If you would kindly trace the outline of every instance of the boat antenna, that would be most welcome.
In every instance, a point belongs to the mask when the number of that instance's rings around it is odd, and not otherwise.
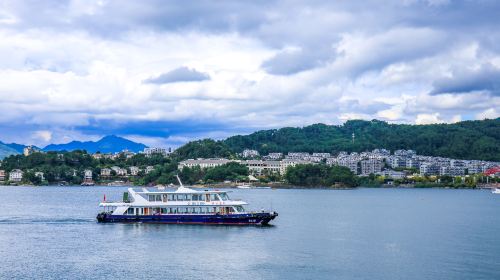
[[[177,174],[176,177],[181,187],[183,187],[183,185],[179,176]]]

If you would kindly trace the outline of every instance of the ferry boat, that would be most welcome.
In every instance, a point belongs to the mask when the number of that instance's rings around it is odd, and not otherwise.
[[[208,224],[231,225],[268,225],[270,221],[277,217],[278,213],[273,211],[249,212],[245,211],[244,206],[248,204],[243,201],[230,199],[226,191],[214,190],[195,190],[184,186],[178,177],[180,186],[176,190],[164,191],[150,191],[144,187],[140,192],[130,187],[124,195],[122,202],[107,202],[105,200],[98,205],[105,210],[97,215],[97,221],[101,223],[155,223],[178,224]]]
[[[494,188],[493,190],[492,188],[492,193],[495,194],[500,194],[500,188]]]

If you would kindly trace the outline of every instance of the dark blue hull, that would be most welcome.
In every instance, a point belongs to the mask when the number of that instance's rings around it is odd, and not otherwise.
[[[153,223],[176,224],[207,224],[230,225],[266,225],[278,215],[276,212],[264,212],[262,213],[236,214],[220,215],[191,215],[187,214],[179,215],[174,214],[162,215],[112,215],[108,213],[101,213],[97,215],[98,222],[105,223]]]

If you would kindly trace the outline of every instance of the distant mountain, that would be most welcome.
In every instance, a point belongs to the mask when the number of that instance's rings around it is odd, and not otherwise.
[[[500,161],[500,118],[475,121],[464,121],[452,124],[407,125],[403,124],[391,124],[376,120],[368,121],[356,120],[348,121],[342,125],[334,125],[316,124],[300,128],[286,127],[286,128],[258,131],[248,135],[230,137],[223,141],[233,152],[240,152],[246,148],[258,150],[262,155],[271,152],[324,152],[337,153],[341,151],[354,152],[360,152],[380,148],[388,149],[393,151],[397,149],[413,149],[420,155],[439,156],[461,159],[474,159]]]
[[[98,141],[97,142],[89,141],[84,142],[78,141],[74,141],[64,144],[51,144],[42,149],[45,151],[62,151],[85,150],[90,153],[94,153],[98,151],[102,153],[114,153],[119,152],[125,149],[134,152],[139,152],[148,147],[143,144],[134,142],[124,138],[113,135],[110,136],[106,136]]]
[[[9,144],[4,144],[7,146],[15,150],[19,153],[23,153],[23,151],[26,146],[26,145],[19,144],[15,143],[11,143]]]
[[[12,144],[5,144],[1,142],[0,143],[0,160],[11,155],[19,154],[20,152],[15,149],[9,146]]]

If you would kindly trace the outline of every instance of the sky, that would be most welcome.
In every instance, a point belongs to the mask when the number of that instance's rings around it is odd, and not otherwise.
[[[293,126],[304,126],[316,123],[341,124],[350,119],[378,119],[393,123],[425,124],[500,117],[500,2],[485,0],[463,1],[442,0],[330,1],[223,1],[165,1],[90,0],[64,1],[0,1],[0,141],[42,146],[76,140],[95,140],[112,133],[150,146],[175,147],[193,139],[208,138],[221,139],[236,134],[246,134],[257,130]]]

